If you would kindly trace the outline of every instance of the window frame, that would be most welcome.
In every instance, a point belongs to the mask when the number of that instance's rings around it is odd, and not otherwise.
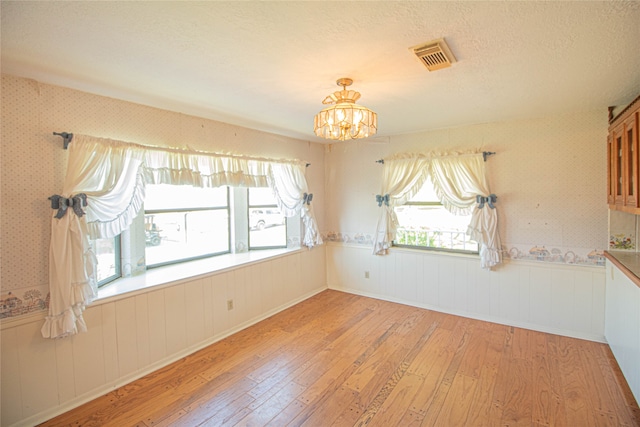
[[[113,238],[114,242],[114,254],[115,270],[115,274],[96,282],[97,287],[100,288],[111,283],[116,280],[122,277],[122,256],[121,235],[118,235]],[[95,251],[95,243],[96,239],[90,241]],[[96,271],[96,278],[97,280],[97,269]]]

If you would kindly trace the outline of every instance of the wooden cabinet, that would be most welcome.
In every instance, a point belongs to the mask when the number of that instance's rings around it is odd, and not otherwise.
[[[639,194],[640,176],[639,165],[640,161],[639,138],[638,134],[640,114],[640,96],[621,112],[610,120],[609,133],[607,142],[608,164],[608,191],[607,202],[610,208],[640,215],[640,199]]]

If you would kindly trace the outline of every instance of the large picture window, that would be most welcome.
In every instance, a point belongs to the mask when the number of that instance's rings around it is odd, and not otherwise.
[[[478,244],[470,239],[466,232],[471,219],[471,215],[454,215],[447,210],[439,200],[434,190],[431,181],[427,180],[421,189],[413,198],[403,205],[394,208],[399,224],[394,242],[395,246],[414,247],[428,249],[456,251],[478,253]]]
[[[164,185],[147,185],[145,200],[145,252],[146,264],[148,268],[225,253],[230,251],[230,220],[228,187],[202,188],[187,186]]]

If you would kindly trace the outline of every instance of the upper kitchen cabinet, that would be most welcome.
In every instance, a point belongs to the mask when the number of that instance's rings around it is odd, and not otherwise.
[[[639,190],[640,176],[639,163],[640,155],[638,134],[640,114],[640,96],[610,120],[607,148],[608,158],[608,195],[607,200],[610,208],[635,214],[640,214],[640,205]]]

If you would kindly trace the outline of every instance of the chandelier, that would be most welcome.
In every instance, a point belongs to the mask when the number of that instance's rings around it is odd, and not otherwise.
[[[334,104],[319,112],[314,119],[314,131],[316,135],[327,139],[343,141],[347,139],[356,139],[365,138],[376,134],[377,130],[377,114],[365,107],[354,103],[361,97],[359,92],[345,89],[352,84],[353,80],[349,78],[340,78],[336,83],[344,88],[326,97],[322,102],[324,104]]]

